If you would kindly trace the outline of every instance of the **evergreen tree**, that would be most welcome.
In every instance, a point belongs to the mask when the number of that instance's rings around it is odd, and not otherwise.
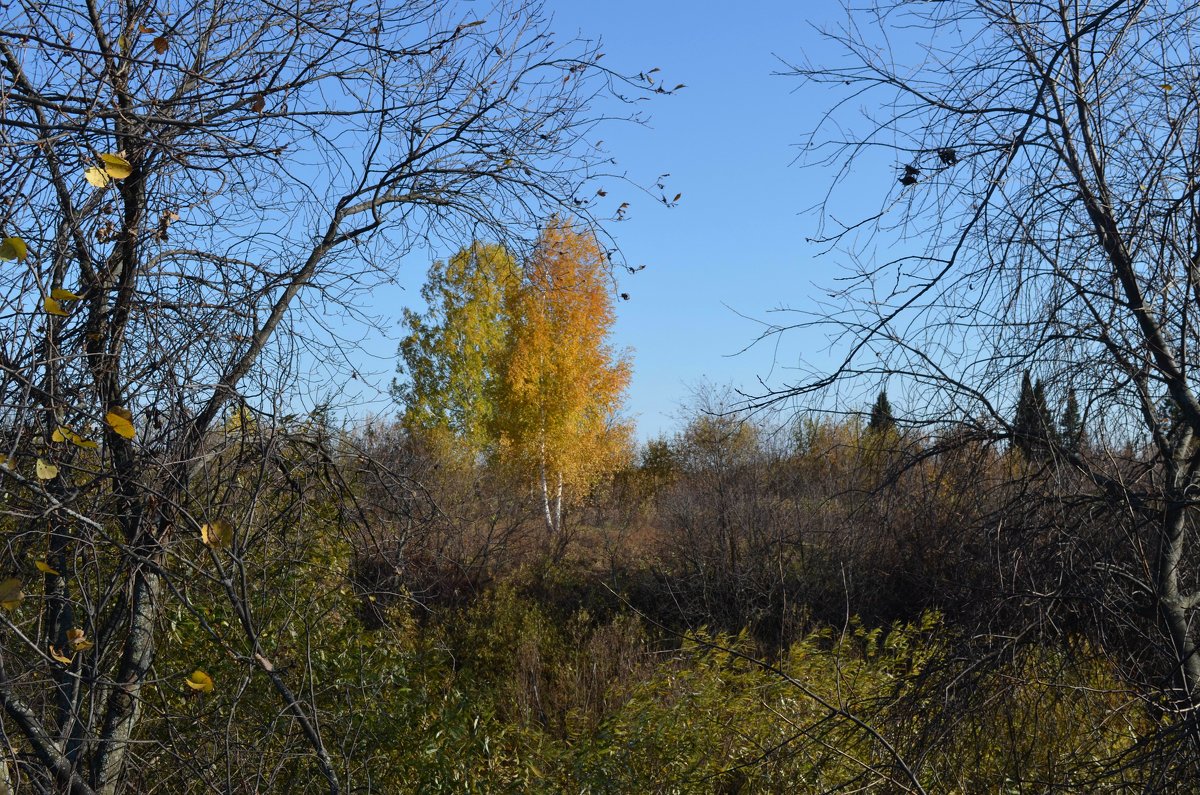
[[[892,409],[885,390],[881,390],[871,410],[867,430],[872,433],[884,434],[893,431],[896,425]]]
[[[1057,426],[1047,400],[1043,381],[1039,378],[1034,384],[1034,402],[1038,425],[1038,438],[1043,447],[1047,448],[1059,441]]]
[[[1084,431],[1075,389],[1068,390],[1066,403],[1061,421],[1060,435],[1063,446],[1070,452],[1078,452],[1084,445]]]
[[[1047,454],[1056,434],[1055,424],[1046,399],[1044,385],[1040,380],[1033,382],[1028,371],[1023,374],[1022,384],[1013,421],[1013,445],[1029,458],[1043,458]]]

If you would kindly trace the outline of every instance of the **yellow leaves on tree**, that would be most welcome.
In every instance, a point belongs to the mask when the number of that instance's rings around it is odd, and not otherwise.
[[[201,528],[201,539],[204,544],[214,549],[228,546],[233,542],[234,528],[231,523],[223,519],[218,519],[210,523],[203,524]]]
[[[503,246],[475,243],[444,263],[435,263],[422,293],[430,308],[426,314],[405,313],[409,332],[400,345],[402,382],[394,385],[394,394],[405,407],[405,424],[429,440],[449,439],[473,461],[479,453],[526,476],[541,491],[547,526],[553,534],[560,530],[564,492],[580,492],[602,475],[620,466],[629,453],[631,428],[618,416],[631,371],[626,353],[615,351],[607,341],[614,322],[614,305],[606,255],[593,236],[562,220],[552,220],[542,232],[534,253],[523,269]]]
[[[136,430],[132,423],[132,413],[126,408],[118,406],[112,406],[105,415],[105,422],[115,433],[124,438],[132,440],[136,437]]]
[[[86,637],[85,631],[80,628],[73,628],[67,631],[68,643],[72,651],[77,652],[85,651],[93,647],[94,643]]]
[[[28,254],[28,249],[23,239],[19,237],[5,237],[0,242],[0,260],[9,261],[15,260],[20,261],[25,260]]]
[[[629,453],[631,429],[618,415],[632,370],[626,353],[615,351],[608,341],[615,317],[606,256],[593,235],[577,230],[568,222],[555,219],[548,224],[527,267],[525,284],[511,297],[511,331],[495,396],[494,429],[501,459],[515,465],[532,475],[541,488],[547,526],[553,534],[561,530],[563,491],[585,488],[598,476],[620,466]]]
[[[99,155],[102,165],[86,168],[84,174],[86,181],[94,187],[103,188],[112,180],[122,180],[132,175],[132,166],[128,160],[118,154],[105,153]]]

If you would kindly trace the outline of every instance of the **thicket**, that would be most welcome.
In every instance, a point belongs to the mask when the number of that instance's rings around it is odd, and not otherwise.
[[[263,666],[286,680],[315,722],[346,792],[818,792],[858,786],[897,792],[1187,792],[1197,771],[1164,683],[1142,657],[1154,611],[1143,609],[1144,626],[1111,620],[1144,595],[1114,584],[1121,519],[1071,511],[1067,468],[1016,447],[815,417],[777,428],[734,414],[696,413],[678,435],[645,444],[637,463],[602,483],[566,515],[567,546],[548,545],[537,490],[479,459],[464,459],[387,422],[336,431],[320,416],[277,426],[239,410],[205,444],[210,453],[196,477],[198,497],[233,519],[233,537],[207,543],[208,555],[187,558],[186,594],[167,610],[136,739],[140,757],[128,786],[139,792],[305,792],[326,788],[301,723],[285,708]],[[5,526],[9,554],[25,570],[41,560],[42,535],[25,527]],[[109,578],[121,561],[99,550],[79,569],[92,579]],[[19,632],[36,633],[34,596],[7,611]],[[17,693],[55,692],[31,671],[9,680]],[[7,730],[5,740],[19,761],[33,751]],[[40,791],[18,768],[9,774],[17,791]],[[203,671],[211,687],[196,687],[193,671]]]
[[[214,462],[212,486],[233,506],[242,487],[268,491],[275,519],[240,523],[243,540],[231,564],[252,587],[261,652],[281,671],[297,670],[347,792],[818,792],[856,786],[899,792],[1188,792],[1194,762],[1170,721],[1171,707],[1139,671],[1138,626],[1114,633],[1096,574],[1113,565],[1113,517],[1072,515],[1058,497],[1066,471],[1018,449],[814,417],[779,429],[735,415],[696,414],[678,435],[646,444],[638,463],[600,485],[566,517],[567,546],[548,545],[536,489],[518,487],[481,460],[462,460],[386,422],[337,433],[316,422],[280,431],[232,421],[223,433],[238,440],[238,459]],[[315,792],[324,786],[297,724],[278,708],[269,684],[235,653],[214,651],[213,640],[239,619],[217,573],[203,566],[189,587],[198,611],[175,609],[147,708],[139,792]],[[211,693],[184,688],[180,677],[200,663],[215,683]]]

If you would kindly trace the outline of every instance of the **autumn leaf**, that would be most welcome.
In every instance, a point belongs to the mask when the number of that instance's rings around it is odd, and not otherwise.
[[[68,316],[68,312],[63,308],[59,302],[52,297],[46,297],[43,302],[43,309],[49,314],[57,316],[66,317]]]
[[[37,569],[42,572],[50,575],[59,576],[59,572],[53,568],[43,560],[35,560],[34,564]]]
[[[14,610],[24,598],[21,581],[13,576],[0,582],[0,608],[10,611]]]
[[[204,523],[201,528],[201,536],[203,543],[215,549],[229,545],[233,539],[233,525],[224,519],[219,519],[211,523]]]
[[[9,261],[13,260],[22,261],[26,259],[28,253],[26,244],[20,237],[7,237],[0,241],[0,260]]]
[[[81,300],[82,296],[60,287],[51,289],[50,297],[58,301],[66,301]]]
[[[265,97],[261,94],[255,94],[251,100],[250,107],[254,112],[259,113],[264,112],[265,106]]]
[[[70,442],[77,447],[84,449],[94,449],[98,448],[98,443],[84,438],[74,431],[65,426],[58,426],[52,434],[51,438],[52,442],[60,443],[66,441]]]
[[[152,45],[156,53],[160,55],[165,54],[169,48],[169,42],[164,36],[156,36],[152,41]]]
[[[41,480],[50,480],[56,477],[59,472],[58,467],[42,458],[38,458],[35,467],[37,478]]]
[[[49,656],[56,661],[64,665],[70,665],[73,660],[73,654],[70,658],[65,655],[55,647],[52,644],[48,649]]]
[[[214,683],[211,677],[206,673],[200,669],[196,669],[185,679],[185,683],[193,690],[200,692],[209,693],[214,691]]]
[[[118,180],[126,178],[130,176],[132,172],[132,166],[125,158],[114,154],[107,153],[99,155],[100,159],[103,163],[103,169],[107,176]]]
[[[86,638],[84,630],[79,628],[73,628],[67,631],[67,639],[71,649],[76,652],[85,651],[93,647],[94,643]]]
[[[110,180],[108,174],[102,169],[98,167],[89,167],[84,172],[84,176],[86,181],[93,186],[98,188],[102,188],[106,186]]]
[[[105,416],[105,420],[111,429],[120,436],[127,439],[134,439],[136,435],[136,431],[132,423],[132,415],[130,411],[124,407],[114,406],[109,409]]]

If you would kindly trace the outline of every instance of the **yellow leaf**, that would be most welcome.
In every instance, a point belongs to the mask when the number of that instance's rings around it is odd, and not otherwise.
[[[93,647],[94,643],[86,639],[84,630],[77,628],[73,628],[67,631],[67,640],[72,650],[77,652],[81,651],[85,651]]]
[[[18,579],[14,577],[0,581],[0,608],[11,611],[15,609],[20,603],[24,597],[22,589],[22,582]]]
[[[108,174],[102,169],[98,167],[89,167],[84,172],[84,176],[86,181],[93,186],[98,188],[102,188],[106,186],[110,180]]]
[[[219,548],[232,543],[233,537],[233,526],[227,521],[223,519],[219,519],[214,522],[202,525],[201,530],[201,535],[203,543],[213,548]]]
[[[62,308],[58,301],[51,297],[46,297],[43,303],[45,311],[49,314],[64,317],[68,316],[68,312]]]
[[[77,447],[84,449],[98,449],[98,443],[84,438],[74,431],[65,426],[58,426],[53,433],[51,439],[54,442],[59,442],[68,441]]]
[[[44,560],[35,560],[35,567],[40,571],[47,574],[58,576],[59,572],[46,563]]]
[[[70,665],[73,659],[73,654],[70,658],[66,656],[52,645],[48,647],[49,656],[56,661],[64,665]]]
[[[0,260],[12,260],[23,261],[27,256],[27,247],[24,241],[18,237],[7,237],[0,241]]]
[[[58,475],[58,467],[39,457],[36,463],[36,475],[39,480],[50,480],[54,478]]]
[[[132,166],[126,159],[118,155],[105,153],[100,155],[100,159],[104,163],[103,170],[110,177],[114,179],[123,179],[128,177],[132,172]]]
[[[114,406],[109,409],[105,416],[105,421],[115,433],[127,439],[134,439],[136,435],[135,429],[132,423],[132,416],[128,409],[118,406]]]
[[[72,300],[81,300],[82,296],[60,287],[51,289],[51,297],[57,301]]]
[[[185,682],[191,689],[201,692],[212,692],[214,689],[214,683],[211,677],[201,670],[197,669],[186,678]]]

